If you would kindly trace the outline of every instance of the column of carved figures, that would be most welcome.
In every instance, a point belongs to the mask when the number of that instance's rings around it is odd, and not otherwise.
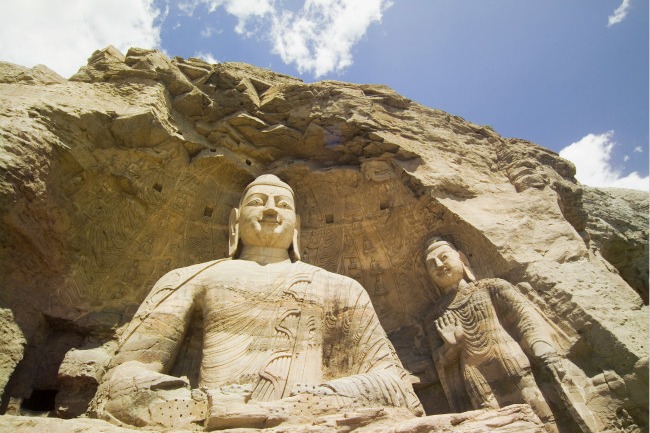
[[[440,297],[425,320],[425,324],[434,362],[451,409],[455,412],[484,408],[498,408],[517,403],[528,403],[543,422],[548,432],[559,432],[554,415],[532,372],[531,361],[541,367],[545,380],[552,382],[555,393],[554,399],[582,433],[599,431],[599,423],[587,407],[566,369],[573,371],[576,367],[558,354],[557,335],[542,314],[509,283],[501,279],[476,280],[464,255],[456,250],[450,243],[440,238],[435,238],[428,242],[425,255],[427,269],[433,282],[440,291]],[[561,427],[562,431],[574,429]]]

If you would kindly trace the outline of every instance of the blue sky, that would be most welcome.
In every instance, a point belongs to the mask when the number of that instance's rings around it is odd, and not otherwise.
[[[555,151],[577,164],[579,181],[593,186],[620,186],[648,190],[648,0],[640,0],[380,0],[316,0],[300,1],[262,0],[64,0],[1,1],[0,14],[9,25],[0,30],[0,59],[28,66],[43,63],[65,76],[71,75],[95,49],[111,44],[124,52],[130,46],[157,47],[171,56],[200,57],[213,62],[242,61],[314,82],[322,79],[386,84],[404,96],[429,107],[441,109],[475,123],[491,125],[501,136],[527,139]]]

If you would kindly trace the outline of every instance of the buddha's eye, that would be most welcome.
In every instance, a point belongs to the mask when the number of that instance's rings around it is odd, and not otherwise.
[[[260,198],[253,198],[246,204],[249,205],[255,206],[264,205],[264,201]]]
[[[284,209],[290,209],[292,208],[290,204],[288,202],[284,201],[280,201],[277,205],[277,207]]]

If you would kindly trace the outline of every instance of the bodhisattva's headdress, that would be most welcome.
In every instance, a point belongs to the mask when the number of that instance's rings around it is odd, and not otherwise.
[[[265,185],[279,187],[285,189],[289,192],[295,203],[295,195],[293,190],[288,184],[284,182],[276,176],[271,174],[264,174],[259,176],[249,184],[245,188],[240,199],[239,208],[233,208],[230,215],[229,224],[229,257],[233,258],[237,258],[239,254],[239,210],[248,191],[255,186]],[[299,238],[300,226],[300,219],[297,214],[292,244],[289,249],[289,254],[292,260],[300,260]]]
[[[460,258],[463,265],[463,275],[464,279],[468,282],[477,280],[476,279],[470,267],[467,257],[452,244],[440,237],[436,236],[428,240],[426,249],[425,254],[425,258],[433,251],[441,247],[445,246],[449,247],[458,253]]]

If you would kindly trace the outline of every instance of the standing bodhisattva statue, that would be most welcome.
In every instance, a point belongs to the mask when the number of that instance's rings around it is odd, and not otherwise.
[[[584,393],[576,381],[585,374],[558,353],[557,346],[565,339],[549,323],[537,309],[507,281],[495,278],[476,281],[465,256],[444,239],[436,238],[429,242],[426,252],[426,263],[431,279],[441,292],[441,297],[425,320],[434,362],[444,391],[452,411],[457,412],[485,408],[498,408],[517,403],[527,403],[544,423],[547,431],[558,432],[554,416],[533,375],[530,360],[540,366],[555,395],[560,408],[580,432],[587,433],[600,431],[600,422],[587,406]]]
[[[445,393],[452,411],[457,412],[482,408],[497,408],[516,403],[528,403],[550,431],[557,431],[552,413],[532,374],[531,366],[526,353],[549,368],[557,370],[562,374],[561,360],[538,314],[523,296],[509,283],[500,279],[487,279],[476,281],[463,256],[446,241],[436,238],[427,246],[426,257],[427,268],[434,283],[441,292],[441,297],[426,321],[435,364]],[[507,332],[506,327],[513,334],[515,339]]]
[[[301,418],[313,420],[315,416],[363,407],[404,407],[419,415],[422,410],[391,344],[380,324],[366,291],[354,280],[299,261],[298,227],[293,190],[274,175],[262,175],[246,187],[238,209],[233,209],[229,223],[230,258],[191,266],[169,272],[158,281],[121,337],[118,351],[102,381],[92,405],[95,415],[118,424],[171,427],[193,424],[209,430],[240,427],[266,427]],[[203,312],[203,346],[198,389],[191,389],[188,380],[168,375],[187,332],[194,309]]]

